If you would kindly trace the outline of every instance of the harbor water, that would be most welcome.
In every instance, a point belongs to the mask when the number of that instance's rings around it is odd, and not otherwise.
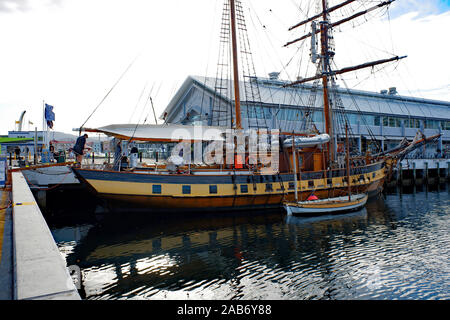
[[[287,300],[322,299],[431,299],[446,300],[450,298],[450,190],[447,184],[432,188],[401,190],[391,190],[370,201],[362,211],[343,215],[308,218],[288,217],[282,212],[262,212],[159,215],[155,216],[149,213],[96,214],[77,207],[75,214],[60,213],[47,217],[52,233],[68,265],[78,265],[82,275],[81,296],[86,299],[279,299]]]

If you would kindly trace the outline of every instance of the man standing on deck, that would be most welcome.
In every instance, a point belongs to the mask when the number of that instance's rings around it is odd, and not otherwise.
[[[76,156],[76,164],[77,166],[81,166],[81,162],[83,158],[83,153],[86,141],[86,140],[88,137],[87,133],[82,136],[78,137],[74,146],[72,149],[72,150]]]
[[[114,157],[114,165],[113,170],[119,170],[120,168],[120,163],[122,159],[122,153],[121,140],[117,141]]]
[[[17,160],[21,160],[20,159],[21,150],[19,146],[16,146],[14,150],[15,155]]]

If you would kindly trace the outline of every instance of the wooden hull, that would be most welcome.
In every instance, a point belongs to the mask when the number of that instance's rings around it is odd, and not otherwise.
[[[273,208],[282,208],[283,202],[294,201],[294,174],[286,174],[261,176],[255,175],[179,175],[118,172],[73,168],[75,174],[100,198],[106,200],[110,208],[119,209],[141,209],[155,211],[182,211],[251,210],[257,210]],[[319,176],[316,171],[312,173],[302,173],[302,177],[312,179],[302,179],[297,182],[299,200],[305,200],[312,192],[320,198],[328,198],[346,195],[348,190],[344,175],[326,179],[322,178],[314,179]],[[383,164],[368,166],[365,173],[351,176],[351,188],[354,193],[366,192],[370,195],[375,195],[382,191],[385,176]]]
[[[284,203],[284,207],[288,215],[310,215],[331,214],[347,212],[360,210],[366,203],[369,195],[363,194],[352,195],[350,201],[348,201],[348,196],[337,197],[333,198],[327,198],[323,200],[319,200],[298,202],[288,202]]]

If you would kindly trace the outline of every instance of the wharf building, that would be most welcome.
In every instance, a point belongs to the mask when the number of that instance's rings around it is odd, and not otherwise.
[[[427,136],[442,134],[438,142],[419,149],[409,156],[413,158],[450,158],[450,102],[403,96],[399,95],[394,87],[379,93],[351,89],[336,88],[351,127],[352,138],[356,143],[359,152],[365,152],[371,139],[375,138],[384,151],[397,146],[404,137],[411,141],[419,129]],[[319,131],[324,133],[322,89],[306,84],[291,87],[282,87],[290,82],[278,79],[278,73],[271,73],[268,78],[252,78],[250,90],[248,83],[240,82],[241,98],[241,116],[243,129],[254,128],[278,129],[283,132],[300,132],[300,126],[306,112],[312,113],[312,120]],[[233,95],[231,82],[217,79],[212,77],[188,76],[167,106],[161,117],[166,123],[183,124],[224,125],[230,127],[233,109],[230,107]],[[252,95],[247,93],[252,89]],[[222,123],[216,119],[223,119]]]

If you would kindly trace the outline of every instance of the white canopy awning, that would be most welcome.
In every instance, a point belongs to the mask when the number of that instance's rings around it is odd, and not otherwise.
[[[220,141],[225,140],[223,136],[225,132],[226,128],[211,126],[198,126],[190,125],[168,124],[159,125],[151,124],[138,125],[134,124],[114,124],[98,128],[83,128],[82,131],[87,132],[95,132],[102,133],[108,136],[112,136],[124,140],[143,141],[166,142],[193,141]]]

